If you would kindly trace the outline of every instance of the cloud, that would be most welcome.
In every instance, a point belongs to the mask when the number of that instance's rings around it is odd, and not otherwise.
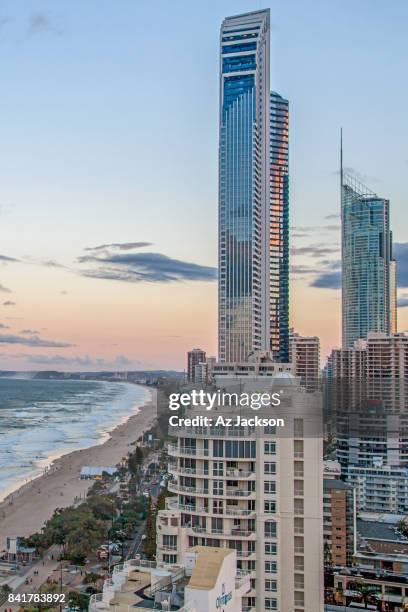
[[[5,344],[20,345],[36,347],[51,348],[62,348],[74,346],[68,343],[42,339],[38,335],[26,337],[17,335],[10,334],[8,335],[4,334],[0,334],[0,344]]]
[[[1,284],[0,285],[0,292],[7,293],[12,293],[11,290]]]
[[[333,271],[331,272],[324,272],[316,277],[310,284],[313,287],[318,288],[337,289],[341,288],[341,271]]]
[[[394,243],[393,248],[394,256],[397,261],[397,281],[398,287],[404,288],[408,287],[408,242],[404,243]]]
[[[9,327],[8,325],[2,324],[0,322],[0,329],[8,329]]]
[[[40,333],[36,330],[26,329],[24,329],[19,332],[21,334],[36,335]]]
[[[88,251],[99,251],[109,249],[109,248],[116,249],[123,251],[131,250],[149,246],[153,244],[149,242],[129,242],[127,243],[116,243],[104,244],[93,247],[88,247],[83,250]]]
[[[20,354],[18,355],[13,355],[14,358],[24,359],[30,363],[39,366],[56,367],[60,366],[82,368],[105,368],[103,369],[112,368],[123,368],[129,366],[141,365],[141,361],[128,359],[127,356],[119,355],[112,360],[108,360],[104,358],[92,357],[88,355],[80,356],[50,355]]]
[[[5,27],[11,20],[9,17],[4,16],[2,17],[0,17],[0,33]]]
[[[68,291],[64,290],[63,289],[60,293],[63,295],[67,295],[68,293]]]
[[[407,294],[403,294],[405,295],[400,296],[397,301],[397,305],[398,307],[403,308],[408,306],[408,296]]]
[[[116,253],[106,252],[102,255],[86,255],[78,258],[79,263],[94,266],[80,271],[81,275],[86,277],[135,283],[141,282],[164,283],[183,281],[214,281],[218,277],[216,268],[175,259],[159,253]]]
[[[15,306],[16,304],[16,302],[9,300],[3,302],[3,306]]]
[[[29,20],[27,31],[27,36],[30,37],[44,33],[51,33],[60,35],[61,31],[54,26],[51,22],[48,16],[44,13],[40,12],[37,12],[30,15]]]
[[[340,219],[341,216],[340,213],[334,213],[327,215],[323,218],[326,220],[335,220]]]
[[[302,255],[308,255],[312,257],[319,257],[328,255],[339,252],[339,247],[335,246],[331,246],[321,243],[302,247],[293,247],[291,250],[291,254],[295,256]]]
[[[0,254],[0,262],[6,262],[4,263],[11,262],[18,262],[19,260],[14,258],[3,255]]]

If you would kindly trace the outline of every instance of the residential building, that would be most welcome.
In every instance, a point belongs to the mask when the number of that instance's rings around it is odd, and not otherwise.
[[[230,612],[242,612],[242,596],[250,587],[249,574],[236,570],[236,551],[231,549],[193,547],[185,553],[185,565],[175,567],[139,559],[130,559],[114,567],[111,578],[105,581],[102,592],[91,596],[88,612],[127,612],[131,609],[141,612],[147,612],[153,609],[182,612],[218,612],[226,606]]]
[[[300,335],[291,330],[289,341],[289,360],[293,365],[293,372],[295,376],[300,378],[301,382],[309,392],[317,389],[319,385],[321,368],[320,367],[320,343],[319,338],[315,336],[309,337]]]
[[[371,610],[384,610],[388,612],[398,612],[402,610],[406,610],[408,605],[408,575],[404,570],[399,573],[388,572],[380,573],[376,570],[372,570],[361,567],[357,567],[349,570],[339,572],[334,574],[334,590],[336,594],[336,602],[342,606],[350,604],[353,602],[361,602],[360,608],[366,608],[371,605]],[[366,591],[368,600],[365,606],[363,594]],[[343,611],[343,607],[337,608],[338,612]],[[355,606],[346,609],[355,610]]]
[[[264,376],[271,377],[283,372],[293,374],[294,371],[292,363],[283,363],[274,361],[270,351],[252,354],[246,361],[240,362],[218,362],[213,365],[212,375],[220,386],[224,385],[223,379],[226,378],[226,384],[230,383],[230,378],[255,377]]]
[[[271,350],[275,360],[288,362],[289,272],[289,236],[288,101],[275,92],[270,93],[270,9],[225,18],[221,27],[221,50],[219,138],[219,362],[243,362],[254,352]]]
[[[346,567],[352,565],[353,557],[355,550],[355,522],[356,518],[353,487],[338,479],[331,478],[329,479],[324,479],[323,504],[325,566],[341,566]]]
[[[284,363],[289,361],[289,102],[276,92],[271,92],[270,99],[270,143],[271,159],[270,182],[270,324],[271,345],[270,349],[275,360]]]
[[[195,366],[206,361],[206,352],[199,348],[195,348],[188,352],[187,357],[187,378],[189,382],[194,382]]]
[[[352,485],[355,491],[357,511],[406,514],[408,511],[408,468],[403,468],[384,465],[380,465],[372,467],[365,466],[361,467],[354,465],[343,466],[343,474],[347,482]]]
[[[169,446],[170,463],[167,470],[173,475],[167,487],[177,496],[166,500],[167,508],[159,512],[157,527],[157,559],[159,563],[184,564],[186,551],[193,546],[213,546],[236,550],[238,570],[250,573],[251,589],[243,598],[242,609],[259,611],[272,610],[299,612],[318,612],[322,610],[323,578],[323,505],[321,413],[321,394],[304,392],[296,379],[286,371],[271,377],[230,377],[228,390],[281,392],[281,404],[266,413],[285,420],[284,432],[280,434],[274,426],[265,428],[244,426],[178,427],[171,432],[177,439],[177,443]],[[237,406],[214,408],[214,413],[236,418]],[[187,409],[187,417],[194,417],[196,409]],[[260,409],[255,415],[265,416]]]
[[[396,328],[396,264],[393,257],[392,244],[392,234],[390,228],[390,210],[389,201],[378,196],[354,177],[342,171],[341,176],[342,253],[342,348],[352,348],[355,341],[367,338],[369,332],[378,332],[390,335]]]

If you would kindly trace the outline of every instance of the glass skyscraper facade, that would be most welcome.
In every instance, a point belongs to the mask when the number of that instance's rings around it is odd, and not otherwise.
[[[231,362],[245,361],[252,352],[272,350],[276,359],[287,360],[288,350],[288,103],[276,93],[270,93],[270,10],[263,10],[226,18],[221,26],[220,55],[219,206],[219,360]]]
[[[392,235],[390,228],[389,201],[379,197],[356,179],[342,173],[341,195],[342,203],[342,324],[343,348],[352,348],[355,341],[359,339],[366,339],[369,332],[382,332],[388,335],[396,329],[395,299],[396,285],[395,279],[396,267],[392,252]]]
[[[289,105],[288,101],[275,92],[271,92],[270,99],[270,148],[271,160],[270,183],[270,324],[271,350],[275,361],[289,362]]]

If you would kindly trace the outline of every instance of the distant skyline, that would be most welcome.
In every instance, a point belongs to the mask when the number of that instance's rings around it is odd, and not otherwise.
[[[399,285],[398,331],[408,330],[408,238],[406,224],[408,141],[406,64],[408,4],[403,0],[394,0],[392,8],[382,0],[279,0],[268,4],[240,0],[203,3],[155,1],[134,0],[71,2],[3,0],[0,10],[0,46],[3,58],[0,137],[0,369],[184,368],[186,351],[198,345],[210,355],[217,351],[217,211],[219,28],[225,16],[271,7],[271,87],[290,101],[291,324],[300,334],[320,336],[323,356],[341,343],[339,137],[343,126],[344,166],[380,196],[389,199]]]

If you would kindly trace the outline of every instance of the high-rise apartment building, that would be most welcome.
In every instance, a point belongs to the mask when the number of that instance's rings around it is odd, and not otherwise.
[[[187,378],[189,382],[194,382],[195,378],[195,368],[198,364],[206,362],[206,352],[199,348],[195,348],[188,352],[187,357]]]
[[[379,332],[389,334],[396,330],[396,263],[393,258],[392,247],[392,234],[390,230],[390,222],[389,201],[379,197],[355,178],[341,172],[342,252],[342,332],[343,348],[352,348],[355,341],[367,338],[368,332]]]
[[[342,466],[342,475],[356,488],[356,502],[359,510],[382,512],[405,511],[407,507],[408,429],[408,396],[407,392],[408,358],[408,336],[401,334],[389,335],[369,332],[366,340],[356,341],[353,348],[337,349],[333,350],[329,359],[328,376],[328,405],[332,430],[336,439],[336,455]]]
[[[271,412],[271,406],[266,413],[258,411],[256,415],[283,418],[285,422],[284,432],[280,435],[275,427],[244,426],[178,427],[173,430],[177,442],[169,447],[170,462],[168,468],[172,476],[168,488],[177,496],[167,500],[167,508],[159,512],[157,535],[157,563],[184,564],[186,551],[193,546],[212,546],[235,549],[237,556],[237,570],[250,575],[250,590],[242,596],[242,610],[266,611],[318,612],[322,610],[323,570],[323,477],[321,422],[321,394],[305,393],[295,378],[286,371],[270,377],[249,375],[238,380],[233,372],[228,385],[227,375],[223,374],[221,387],[229,391],[281,391],[282,403]],[[217,407],[213,413],[235,418],[239,410],[234,405],[230,409]],[[185,416],[192,417],[201,412],[190,408]]]
[[[355,545],[355,528],[356,516],[354,498],[354,490],[352,486],[335,477],[330,479],[324,479],[323,507],[324,529],[324,550],[325,566],[328,567],[333,565],[337,566],[350,567],[352,564]]]
[[[275,360],[282,362],[289,362],[289,105],[288,101],[275,92],[271,92],[270,101],[270,143],[271,161],[270,184],[270,326],[271,345],[270,349]]]
[[[312,391],[318,389],[320,378],[320,342],[318,337],[314,336],[301,336],[295,332],[291,331],[289,338],[289,360],[292,364],[293,368],[293,374],[301,379],[301,383],[308,391]]]
[[[289,221],[288,152],[288,102],[276,93],[270,93],[270,18],[269,9],[226,18],[221,26],[220,114],[219,145],[219,361],[244,362],[252,352],[272,350],[275,359],[286,362],[288,354],[288,225]]]

